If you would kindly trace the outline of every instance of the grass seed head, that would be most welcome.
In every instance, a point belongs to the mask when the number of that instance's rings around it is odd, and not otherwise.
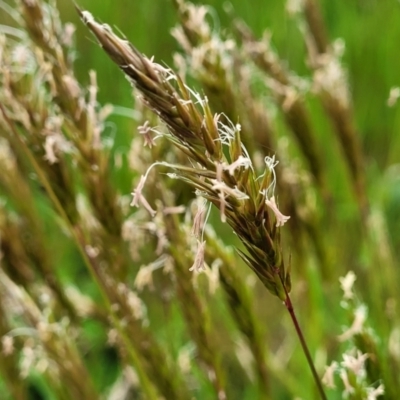
[[[274,195],[276,177],[274,169],[276,163],[274,158],[265,158],[265,172],[260,176],[256,176],[248,153],[240,139],[240,125],[235,125],[226,118],[222,121],[211,110],[207,100],[187,86],[180,77],[171,70],[160,65],[142,55],[136,48],[127,41],[116,36],[108,26],[98,24],[88,12],[79,12],[84,22],[94,34],[105,51],[127,76],[142,95],[144,103],[157,114],[166,125],[169,131],[165,136],[189,157],[192,166],[174,165],[163,162],[154,163],[151,167],[162,164],[174,170],[174,177],[188,183],[204,198],[219,208],[222,221],[227,221],[243,243],[248,253],[239,252],[244,260],[273,294],[284,300],[288,293],[289,274],[285,266],[281,250],[279,228],[290,218],[279,212]],[[134,192],[133,205],[143,204],[153,215],[153,210],[141,195],[146,175],[142,177],[138,187]],[[197,270],[203,265],[204,241],[199,241],[196,261],[193,268]]]

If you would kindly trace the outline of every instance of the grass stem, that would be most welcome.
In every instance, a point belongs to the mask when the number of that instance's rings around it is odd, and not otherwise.
[[[322,384],[315,367],[309,350],[304,336],[302,330],[300,326],[294,310],[293,304],[283,282],[282,283],[286,294],[286,298],[284,302],[285,306],[289,313],[296,331],[297,335],[299,339],[304,353],[316,384],[318,389],[318,391],[322,400],[327,400],[327,398],[323,388]]]

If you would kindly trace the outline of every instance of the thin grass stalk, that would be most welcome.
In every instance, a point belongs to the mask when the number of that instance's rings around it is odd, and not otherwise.
[[[329,64],[337,63],[336,68],[344,69],[335,58],[332,47],[329,43],[324,22],[318,2],[315,0],[305,0],[303,7],[304,17],[306,24],[302,24],[301,28],[308,52],[310,65],[318,79],[317,85],[322,104],[334,127],[343,151],[350,174],[353,188],[358,204],[361,216],[364,221],[368,214],[368,208],[369,208],[365,184],[365,164],[363,151],[359,133],[356,126],[355,119],[350,103],[346,79],[344,71],[340,72],[343,76],[342,81],[338,82],[336,77],[328,75]]]
[[[289,313],[294,326],[301,345],[303,351],[315,382],[320,396],[322,400],[327,400],[327,398],[320,378],[315,368],[313,360],[306,341],[294,310],[293,304],[290,297],[288,292],[286,292],[286,299],[284,300],[284,304],[286,308]]]
[[[29,161],[37,175],[52,203],[71,233],[76,243],[81,256],[102,296],[105,306],[108,311],[112,321],[124,343],[126,349],[141,381],[143,390],[150,400],[156,400],[157,396],[154,387],[143,370],[142,362],[135,349],[122,326],[120,319],[116,316],[109,298],[106,287],[103,282],[99,273],[99,269],[97,265],[93,263],[93,259],[89,258],[85,250],[86,245],[84,241],[84,236],[81,232],[79,226],[72,224],[68,215],[54,192],[52,187],[39,165],[24,141],[22,139],[8,116],[4,107],[0,103],[0,109],[4,119],[8,125],[14,137],[19,144],[21,150]]]
[[[47,285],[57,300],[59,315],[63,315],[67,314],[72,321],[77,321],[77,315],[74,306],[67,296],[63,287],[52,270],[50,263],[42,267],[36,267],[37,259],[34,257],[36,252],[45,249],[29,249],[33,244],[29,242],[30,238],[39,232],[34,231],[20,218],[5,210],[0,210],[0,232],[1,236],[0,247],[0,251],[4,255],[3,268],[12,279],[20,285],[24,287],[27,292],[31,294],[34,283],[37,279],[36,271]],[[28,236],[24,241],[24,237]]]
[[[270,383],[271,381],[270,375],[267,369],[267,352],[266,345],[263,339],[259,322],[254,312],[253,300],[245,283],[239,276],[235,269],[235,263],[231,255],[220,241],[216,237],[214,232],[207,230],[206,235],[207,244],[205,253],[206,259],[210,263],[218,258],[222,263],[219,268],[219,279],[222,291],[224,292],[230,312],[239,329],[246,338],[254,359],[254,369],[258,379],[258,384],[261,398],[269,398],[271,389]]]
[[[391,363],[390,356],[387,352],[389,346],[382,346],[378,338],[384,335],[380,332],[376,332],[369,323],[368,315],[369,311],[365,303],[362,302],[353,288],[355,282],[357,277],[353,271],[349,271],[345,276],[339,278],[340,284],[343,291],[343,298],[342,300],[343,308],[347,311],[350,323],[348,327],[338,338],[339,342],[347,344],[346,358],[349,360],[358,360],[359,364],[357,368],[352,368],[351,362],[343,363],[343,367],[347,369],[348,381],[353,389],[354,397],[362,399],[373,396],[369,394],[373,392],[380,395],[385,395],[384,398],[395,398],[392,369],[394,365]],[[390,327],[382,330],[386,332],[390,331]],[[361,367],[363,373],[359,375],[358,371]]]
[[[33,271],[37,272],[55,294],[63,310],[67,312],[71,319],[75,320],[77,316],[74,308],[67,296],[63,287],[53,269],[46,249],[44,234],[34,207],[34,198],[31,189],[24,178],[20,163],[14,155],[10,145],[6,140],[0,138],[0,150],[3,154],[0,158],[0,166],[4,172],[0,177],[0,186],[3,191],[12,202],[19,214],[18,219],[13,221],[5,215],[0,227],[4,234],[1,243],[2,252],[10,252],[11,256],[5,257],[5,263],[9,260],[17,261],[9,268],[20,275],[21,281],[19,281],[29,293],[29,286],[35,277]]]
[[[180,224],[177,215],[172,214],[168,215],[164,215],[164,219],[167,237],[171,245],[167,248],[174,261],[174,273],[176,280],[176,289],[181,308],[186,321],[190,336],[196,345],[199,359],[204,364],[207,375],[214,387],[217,398],[221,400],[227,399],[225,377],[221,365],[221,361],[218,352],[211,335],[210,324],[210,317],[207,308],[198,294],[192,282],[192,274],[189,268],[193,263],[192,259],[186,256],[187,252],[187,241],[183,231],[180,228]]]
[[[324,21],[322,15],[319,3],[319,0],[305,0],[303,4],[304,10],[304,14],[311,34],[314,39],[316,47],[319,53],[325,53],[329,45],[328,35],[327,35]]]
[[[364,330],[364,331],[359,333],[355,335],[353,339],[356,346],[363,354],[368,354],[368,358],[366,361],[366,368],[367,378],[370,383],[375,384],[381,381],[383,378],[390,377],[391,373],[382,369],[384,369],[381,361],[382,359],[382,355],[377,346],[376,340],[368,331]],[[385,387],[391,387],[393,386],[386,383],[386,379],[384,379],[385,383]]]
[[[90,75],[89,100],[85,99],[82,94],[84,91],[76,80],[72,67],[71,49],[63,43],[64,28],[59,20],[57,10],[49,4],[36,1],[18,0],[21,7],[24,26],[33,42],[43,51],[43,61],[49,65],[53,88],[52,93],[53,98],[60,108],[61,114],[65,117],[64,134],[76,147],[78,154],[74,156],[82,173],[83,182],[97,219],[103,227],[109,249],[114,248],[113,255],[121,255],[126,254],[121,236],[122,222],[122,212],[117,200],[117,194],[109,172],[109,153],[102,144],[100,138],[100,133],[103,128],[103,117],[108,111],[104,109],[98,111],[96,74],[92,71]],[[118,261],[114,256],[113,267],[116,273],[120,274],[121,279],[126,279],[127,267],[124,257],[119,257]]]
[[[200,82],[214,110],[219,112],[223,112],[227,115],[229,119],[234,120],[238,115],[238,108],[236,102],[236,96],[232,82],[232,72],[227,69],[232,66],[233,59],[229,48],[229,44],[213,33],[211,28],[205,18],[207,14],[205,11],[205,6],[195,6],[194,4],[180,0],[173,0],[180,22],[180,24],[171,32],[186,53],[190,73]],[[193,60],[196,56],[197,60]]]
[[[3,301],[0,301],[0,336],[1,340],[0,347],[1,345],[0,358],[0,372],[2,379],[5,384],[6,388],[15,400],[27,400],[27,386],[18,379],[19,371],[18,362],[19,364],[18,354],[14,347],[14,340],[9,334],[11,330],[11,327],[6,317],[7,313]]]
[[[256,39],[248,26],[243,21],[235,20],[235,27],[243,43],[243,48],[259,69],[272,78],[270,85],[276,101],[283,113],[286,122],[293,133],[306,160],[310,170],[321,193],[326,202],[330,197],[326,178],[325,168],[317,142],[315,133],[312,128],[310,117],[298,91],[291,82],[289,73],[285,70],[282,60],[273,52],[268,43],[261,42]]]
[[[54,377],[59,377],[52,382],[57,391],[57,387],[61,388],[62,381],[66,398],[84,398],[90,400],[98,400],[99,396],[95,389],[88,372],[77,350],[75,343],[63,322],[52,322],[51,308],[49,307],[50,314],[47,320],[43,312],[38,306],[37,294],[33,297],[26,293],[23,289],[19,287],[1,271],[0,274],[0,291],[3,300],[7,302],[10,308],[8,315],[10,319],[16,319],[12,309],[16,310],[20,309],[20,317],[22,317],[24,328],[18,332],[18,328],[9,332],[9,335],[21,335],[30,337],[33,343],[42,345],[45,352],[45,356],[50,361],[54,361],[57,366],[57,371],[53,371],[51,366],[48,366],[49,371],[49,375],[54,374]]]

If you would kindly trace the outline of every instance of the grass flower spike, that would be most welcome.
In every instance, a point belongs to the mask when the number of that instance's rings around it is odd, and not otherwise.
[[[266,193],[274,189],[276,178],[274,170],[274,158],[266,159],[266,170],[261,177],[256,176],[246,150],[242,144],[240,134],[241,127],[230,122],[224,123],[210,109],[207,98],[203,98],[185,85],[181,78],[171,70],[161,66],[142,55],[129,42],[116,36],[107,25],[99,25],[88,12],[80,12],[84,22],[95,35],[103,48],[141,93],[143,102],[163,120],[169,131],[166,135],[168,139],[188,156],[192,166],[178,165],[168,165],[174,170],[176,177],[188,183],[203,197],[220,209],[222,220],[228,222],[243,243],[249,254],[239,251],[242,257],[270,291],[284,301],[290,291],[290,275],[284,263],[280,245],[280,235],[278,228],[284,224],[288,218],[282,215],[276,205],[274,196],[268,199]],[[151,209],[141,194],[145,179],[143,177],[134,193],[133,206],[141,202],[146,208]],[[273,211],[276,220],[275,224],[269,210]],[[205,246],[200,242],[199,252]],[[201,268],[199,260],[195,270]]]

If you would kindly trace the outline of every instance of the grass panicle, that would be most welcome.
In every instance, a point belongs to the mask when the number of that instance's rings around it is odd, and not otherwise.
[[[280,236],[278,227],[286,221],[277,208],[273,193],[275,182],[274,168],[276,164],[274,158],[267,158],[264,174],[257,178],[252,168],[252,164],[240,139],[240,125],[218,123],[219,116],[212,113],[207,101],[191,91],[178,76],[171,71],[142,56],[131,44],[113,34],[109,27],[97,23],[88,12],[81,12],[81,16],[88,27],[95,35],[103,48],[129,78],[143,96],[143,100],[165,123],[169,129],[171,141],[197,164],[192,167],[172,165],[176,177],[182,179],[193,187],[204,197],[220,209],[222,219],[226,219],[249,251],[249,255],[241,254],[245,261],[253,269],[264,284],[273,294],[284,300],[286,296],[284,286],[290,291],[290,277],[286,268],[280,246]],[[138,187],[135,192],[133,203],[141,196]],[[268,203],[275,214],[275,218],[270,214]],[[196,107],[196,102],[200,103],[201,111]],[[172,84],[173,80],[177,85],[176,89]],[[145,175],[140,184],[145,181]]]
[[[235,0],[234,7],[209,6],[176,0],[161,9],[155,0],[132,5],[132,17],[106,1],[93,6],[93,12],[120,26],[143,53],[108,25],[98,23],[89,12],[49,0],[0,0],[0,390],[4,399],[188,399],[195,398],[242,399],[303,398],[396,399],[400,366],[398,296],[398,172],[397,141],[399,95],[394,40],[398,36],[400,24],[389,0],[358,4],[320,3],[316,0],[270,1],[267,14],[259,15],[256,0],[252,9]],[[171,17],[177,22],[172,34],[180,48],[177,54],[165,34],[171,25]],[[87,28],[123,75],[86,36]],[[79,24],[79,16],[86,26],[61,22],[68,18]],[[266,20],[271,28],[261,39]],[[304,354],[311,372],[304,369]],[[331,14],[341,18],[325,20]]]

